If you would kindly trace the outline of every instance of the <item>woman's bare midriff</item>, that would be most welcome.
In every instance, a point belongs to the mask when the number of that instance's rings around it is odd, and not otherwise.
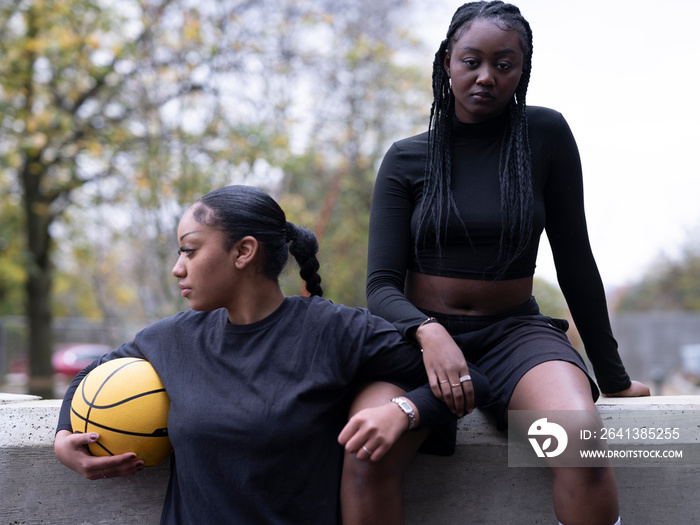
[[[491,281],[434,276],[408,271],[406,279],[405,295],[415,306],[424,309],[447,314],[470,315],[493,315],[521,305],[528,301],[532,295],[533,283],[533,276],[513,280]]]

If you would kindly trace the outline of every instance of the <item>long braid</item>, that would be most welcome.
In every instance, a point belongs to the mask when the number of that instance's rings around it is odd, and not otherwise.
[[[515,259],[527,251],[531,235],[534,197],[532,185],[531,160],[526,103],[526,95],[531,73],[532,41],[532,33],[528,23],[514,6],[504,5],[504,12],[508,15],[501,18],[507,23],[521,26],[524,36],[525,61],[520,82],[516,90],[514,99],[510,104],[510,122],[502,145],[499,175],[501,190],[502,229],[499,258],[504,263],[503,270]]]
[[[429,120],[428,147],[429,154],[426,159],[423,193],[424,198],[418,223],[418,233],[415,240],[416,249],[420,241],[427,241],[431,234],[434,236],[440,257],[441,251],[440,226],[447,223],[451,212],[459,216],[451,189],[451,158],[449,147],[443,147],[450,144],[452,126],[451,121],[455,102],[451,90],[449,78],[444,68],[444,57],[449,45],[450,33],[442,43],[434,58],[432,83],[434,99]],[[443,219],[443,209],[447,212]]]
[[[294,257],[300,268],[300,275],[305,282],[306,291],[311,295],[323,296],[323,291],[320,285],[322,279],[318,273],[320,264],[316,256],[318,252],[319,246],[317,239],[311,230],[296,225],[290,222],[286,222],[286,238],[289,243],[289,251]]]
[[[440,258],[442,241],[440,237],[440,230],[446,226],[452,213],[459,219],[468,235],[466,227],[460,218],[451,187],[451,165],[450,142],[455,101],[444,65],[446,55],[465,30],[476,20],[489,20],[497,22],[520,33],[524,56],[523,73],[510,106],[510,120],[504,136],[499,165],[499,177],[501,189],[502,233],[500,242],[499,257],[503,273],[509,264],[527,249],[532,229],[533,199],[530,152],[526,110],[526,94],[531,72],[532,44],[532,33],[529,25],[515,6],[499,1],[465,3],[455,12],[446,36],[435,55],[433,66],[432,86],[434,99],[431,109],[428,134],[428,152],[425,165],[423,202],[419,214],[415,247],[433,237]]]

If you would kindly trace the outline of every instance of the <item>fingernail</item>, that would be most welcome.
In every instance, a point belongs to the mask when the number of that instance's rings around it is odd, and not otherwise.
[[[98,439],[98,434],[94,433],[93,433],[91,434],[90,435],[90,440],[95,441]]]

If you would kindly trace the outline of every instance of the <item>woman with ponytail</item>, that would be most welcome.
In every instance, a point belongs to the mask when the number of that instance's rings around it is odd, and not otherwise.
[[[609,396],[650,395],[647,386],[630,380],[621,361],[611,330],[602,282],[591,251],[584,212],[581,164],[574,137],[561,114],[551,109],[526,106],[526,95],[532,69],[533,32],[517,7],[500,1],[464,3],[455,13],[433,62],[433,101],[427,132],[395,143],[386,154],[377,176],[370,222],[367,298],[370,311],[392,322],[405,338],[419,343],[433,393],[461,417],[474,406],[471,382],[462,380],[477,365],[488,378],[492,394],[484,408],[504,429],[508,410],[577,410],[592,414],[600,391]],[[425,439],[425,433],[405,435],[380,463],[363,463],[347,453],[343,481],[344,523],[402,523],[399,482],[409,459]],[[611,468],[556,468],[554,472],[554,510],[561,523],[613,525],[619,517],[615,478]],[[569,323],[542,315],[531,292],[539,239],[546,230],[554,256],[560,285],[593,367],[597,383],[565,334]],[[372,384],[361,392],[353,409],[358,410],[399,394],[394,385]],[[452,438],[442,452],[449,453],[454,445],[454,427],[446,434]]]
[[[405,430],[454,418],[447,406],[432,395],[417,347],[404,341],[391,324],[365,310],[337,305],[321,298],[317,239],[311,231],[288,222],[281,207],[265,192],[248,186],[227,186],[205,195],[185,212],[178,229],[179,255],[172,272],[190,309],[147,327],[128,343],[99,359],[76,376],[64,398],[55,441],[55,453],[62,463],[91,480],[133,475],[144,465],[132,452],[110,457],[91,457],[84,446],[100,439],[98,435],[71,432],[70,403],[81,378],[102,362],[122,356],[147,359],[157,372],[171,400],[167,430],[173,446],[169,484],[160,523],[233,523],[240,524],[291,523],[324,525],[339,523],[339,487],[344,448],[351,454],[380,459]],[[348,422],[346,416],[353,393],[361,382],[383,380],[414,390],[369,410],[365,410]],[[277,280],[290,254],[296,259],[310,297],[285,296]],[[485,379],[474,375],[484,397],[488,395]]]

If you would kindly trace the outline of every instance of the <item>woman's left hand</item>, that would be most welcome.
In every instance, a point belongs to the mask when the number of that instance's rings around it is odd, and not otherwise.
[[[139,459],[135,453],[130,452],[113,456],[92,456],[87,449],[87,444],[97,442],[99,436],[95,433],[73,433],[67,430],[61,430],[55,435],[54,448],[55,454],[61,463],[88,479],[93,480],[120,477],[131,476],[144,468],[144,461]]]
[[[385,455],[399,438],[408,428],[408,416],[392,401],[379,406],[364,409],[352,416],[339,435],[338,441],[350,454],[356,454],[359,459],[378,461]],[[415,406],[413,411],[417,414]]]
[[[650,396],[650,388],[644,384],[640,382],[636,381],[632,381],[630,387],[618,393],[614,393],[602,394],[603,397],[637,397]]]

